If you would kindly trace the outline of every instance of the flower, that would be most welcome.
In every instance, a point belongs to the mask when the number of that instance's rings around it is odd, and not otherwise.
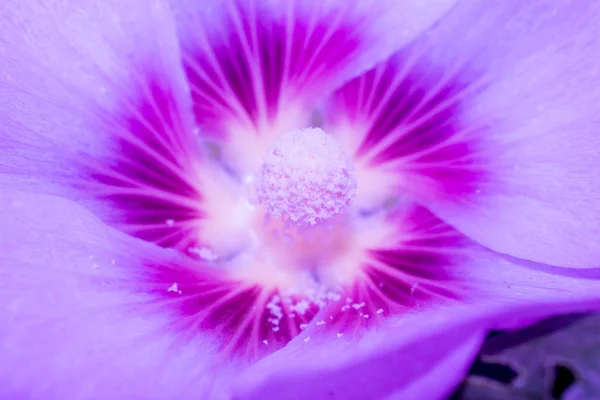
[[[47,2],[10,0],[1,12],[0,112],[2,204],[3,216],[0,390],[5,397],[50,398],[384,398],[443,398],[460,380],[488,329],[513,327],[554,312],[598,307],[598,257],[597,152],[597,34],[600,6],[585,1],[488,4],[483,1],[397,1],[188,0]]]

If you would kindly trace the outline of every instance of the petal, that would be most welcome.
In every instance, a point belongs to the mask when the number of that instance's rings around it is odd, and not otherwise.
[[[418,42],[346,84],[332,95],[324,109],[324,129],[334,135],[349,154],[353,154],[358,182],[356,208],[370,210],[395,198],[407,198],[424,204],[440,198],[463,198],[472,194],[489,175],[481,167],[473,140],[465,140],[465,133],[456,127],[456,123],[460,110],[460,101],[472,88],[445,75],[446,70],[429,68],[422,60],[429,49]]]
[[[282,351],[271,356],[249,369],[239,380],[235,399],[278,399],[315,400],[336,398],[345,399],[382,399],[392,395],[402,399],[443,399],[456,387],[467,371],[485,337],[485,331],[472,323],[457,326],[430,323],[430,318],[436,318],[435,314],[407,317],[404,322],[411,329],[407,334],[401,329],[394,330],[394,335],[389,331],[372,332],[359,343],[348,342],[342,338],[330,342],[298,341]],[[294,360],[293,366],[289,362],[290,358]]]
[[[552,300],[573,301],[600,297],[600,268],[577,270],[531,262],[505,256],[486,249],[422,207],[410,207],[409,211],[395,212],[387,222],[395,227],[387,230],[388,237],[379,241],[379,246],[369,249],[369,260],[365,263],[370,276],[379,278],[388,286],[404,287],[403,293],[409,292],[413,299],[423,299],[429,302],[437,299],[458,300],[472,304],[484,302],[495,303],[523,303]],[[389,295],[388,290],[382,291]]]
[[[506,304],[526,304],[549,301],[576,302],[586,299],[600,299],[600,269],[571,269],[526,262],[495,253],[474,242],[424,208],[397,204],[395,210],[384,216],[373,216],[351,228],[345,225],[337,230],[332,227],[325,232],[331,235],[340,234],[339,229],[351,232],[342,238],[341,253],[330,257],[326,267],[311,271],[316,280],[331,290],[331,295],[324,296],[320,311],[309,324],[300,327],[307,336],[356,337],[368,329],[382,325],[391,318],[413,312],[443,307],[486,304],[491,308]]]
[[[518,328],[525,326],[522,321],[530,322],[561,313],[586,312],[597,310],[600,305],[600,299],[588,299],[570,303],[549,301],[543,303],[499,304],[495,307],[484,304],[461,308],[455,307],[403,316],[389,323],[384,329],[370,332],[360,343],[308,341],[301,337],[282,352],[271,355],[245,372],[237,383],[235,399],[328,399],[334,397],[353,399],[371,398],[412,399],[445,399],[461,381],[477,353],[487,330],[506,327]]]
[[[0,398],[57,399],[142,398],[146,399],[185,398],[212,398],[211,394],[227,391],[226,381],[231,368],[215,357],[215,339],[208,333],[182,329],[181,318],[172,302],[165,301],[172,282],[194,272],[173,253],[129,237],[107,227],[80,206],[70,201],[46,195],[35,195],[5,190],[0,197],[0,206],[3,211],[3,223],[0,235],[0,354]]]
[[[574,0],[558,4],[551,1],[529,2],[509,1],[491,5],[484,1],[464,0],[438,24],[413,45],[339,95],[348,98],[354,93],[382,93],[371,108],[366,100],[342,109],[367,108],[350,143],[364,159],[366,174],[393,182],[387,189],[409,195],[426,205],[444,219],[487,247],[510,255],[550,264],[577,267],[597,267],[600,248],[594,239],[600,232],[600,207],[597,201],[599,186],[596,182],[599,141],[594,129],[598,124],[598,56],[600,44],[596,28],[600,21],[600,6],[594,2]],[[336,124],[342,132],[344,124]]]
[[[204,241],[200,227],[208,212],[208,194],[214,186],[212,181],[201,177],[209,174],[193,132],[195,128],[187,84],[180,60],[172,16],[162,1],[102,1],[86,0],[73,5],[69,2],[32,2],[10,1],[1,9],[3,61],[0,67],[0,136],[5,145],[1,148],[0,181],[28,189],[59,194],[82,200],[109,221],[135,236],[169,247],[185,250],[201,246]]]
[[[471,304],[500,304],[515,303],[519,304],[552,301],[577,302],[587,299],[600,299],[600,268],[578,269],[559,267],[527,261],[495,253],[475,242],[424,208],[411,206],[405,211],[395,212],[387,222],[395,228],[386,230],[388,236],[379,241],[379,246],[369,249],[369,258],[363,267],[374,283],[380,280],[385,284],[380,291],[390,299],[398,292],[404,295],[396,298],[413,307],[426,304],[437,305],[466,303]],[[407,301],[407,293],[411,299]],[[384,307],[386,315],[388,308]]]
[[[22,160],[23,165],[17,165],[14,172],[32,172],[46,177],[51,176],[73,175],[73,152],[84,151],[93,156],[104,155],[113,148],[107,148],[123,126],[119,125],[131,111],[137,111],[141,99],[152,98],[146,90],[151,90],[149,78],[159,79],[175,88],[177,100],[185,99],[186,89],[183,75],[177,68],[178,53],[174,44],[175,37],[168,11],[161,1],[102,2],[90,0],[80,2],[75,6],[66,2],[26,2],[8,0],[0,15],[2,26],[3,61],[0,66],[2,91],[1,103],[3,140]],[[32,156],[41,157],[37,163]]]
[[[473,298],[473,303],[488,303],[491,307],[500,304],[515,303],[519,304],[540,303],[551,301],[557,302],[562,301],[566,304],[595,299],[600,299],[600,269],[574,270],[564,267],[557,267],[519,260],[492,253],[487,250],[479,248],[472,256],[472,262],[463,265],[456,273],[466,280],[471,282],[472,287],[477,288],[477,299]]]
[[[369,67],[409,41],[434,22],[453,4],[455,0],[435,0],[424,4],[418,1],[347,1],[241,0],[211,1],[176,0],[174,5],[178,18],[184,64],[191,83],[196,117],[208,139],[228,143],[223,156],[228,164],[242,174],[253,173],[268,144],[280,133],[308,126],[311,108],[324,94],[350,77]]]

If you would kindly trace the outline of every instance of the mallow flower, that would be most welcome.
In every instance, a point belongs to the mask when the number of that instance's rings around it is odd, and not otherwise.
[[[600,218],[598,171],[600,140],[600,5],[593,1],[375,0],[5,0],[0,9],[0,172],[2,212],[0,270],[0,397],[14,399],[311,399],[444,398],[461,379],[488,329],[516,327],[549,314],[597,307]]]

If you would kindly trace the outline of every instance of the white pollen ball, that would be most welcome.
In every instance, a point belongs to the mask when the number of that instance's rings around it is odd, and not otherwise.
[[[257,185],[258,200],[270,214],[279,217],[286,217],[297,225],[306,226],[314,225],[341,213],[347,209],[356,195],[356,177],[350,159],[332,137],[319,128],[307,128],[282,135],[267,152],[263,160]]]

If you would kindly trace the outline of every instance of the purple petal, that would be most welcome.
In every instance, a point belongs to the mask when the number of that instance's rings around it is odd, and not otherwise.
[[[393,316],[402,315],[418,310],[451,305],[455,306],[488,304],[491,308],[499,304],[523,304],[553,300],[567,303],[600,297],[600,269],[574,270],[519,260],[496,254],[474,242],[423,208],[408,207],[404,210],[400,209],[380,223],[372,226],[366,225],[360,231],[358,238],[347,237],[348,246],[356,246],[351,257],[337,261],[329,266],[331,275],[338,273],[353,274],[353,282],[345,288],[340,299],[333,299],[316,317],[306,332],[313,335],[331,335],[360,336],[365,328],[377,327]]]
[[[403,323],[409,328],[385,331],[371,333],[358,343],[340,338],[332,342],[313,340],[293,343],[285,349],[265,359],[247,371],[238,384],[236,399],[277,399],[316,400],[337,398],[351,400],[388,398],[391,394],[403,399],[441,399],[450,394],[466,373],[484,338],[485,330],[473,323],[456,326],[432,323],[436,313],[426,315],[406,317]]]
[[[168,291],[173,282],[185,282],[191,275],[208,283],[218,281],[197,264],[192,268],[174,254],[129,237],[107,227],[80,206],[70,201],[50,196],[4,191],[0,197],[0,206],[4,214],[0,245],[0,353],[0,397],[37,399],[100,398],[130,398],[161,399],[174,397],[187,398],[209,398],[210,394],[227,391],[226,378],[233,369],[215,354],[218,333],[187,329],[178,313],[177,301],[166,299],[170,295],[187,296]]]
[[[576,267],[597,267],[600,248],[594,239],[600,232],[600,207],[597,201],[599,187],[597,183],[599,142],[595,127],[599,126],[597,56],[600,45],[596,28],[600,21],[600,8],[596,3],[576,0],[558,4],[551,1],[532,2],[509,1],[490,6],[487,2],[465,0],[421,39],[389,61],[339,92],[331,106],[352,116],[332,123],[350,139],[348,146],[354,149],[364,165],[365,177],[372,176],[389,181],[388,190],[409,195],[474,239],[493,250],[539,262]],[[363,99],[379,99],[371,103],[351,98],[361,90]]]
[[[466,137],[457,122],[460,113],[461,99],[472,90],[469,85],[444,75],[445,71],[426,68],[421,58],[424,51],[416,46],[411,46],[346,84],[331,96],[326,108],[325,129],[335,135],[349,153],[353,154],[359,180],[357,205],[361,208],[373,208],[393,195],[408,196],[421,203],[432,199],[469,196],[490,175],[482,166],[482,160],[476,155],[478,142]]]
[[[227,288],[232,286],[217,273],[147,243],[140,242],[108,228],[78,205],[57,197],[19,193],[5,190],[0,199],[0,206],[6,214],[1,236],[0,289],[0,323],[4,328],[0,333],[0,346],[3,356],[0,366],[0,392],[8,397],[24,397],[33,399],[86,397],[161,398],[176,396],[184,398],[218,398],[226,395],[236,366],[224,364],[230,359],[214,352],[238,346],[253,349],[245,325],[252,296],[243,296],[236,302],[230,301],[211,315],[206,314],[218,302],[210,293],[221,293],[219,299],[228,297]],[[440,377],[442,385],[429,389],[433,399],[452,389],[468,366],[478,347],[484,330],[477,324],[453,329],[450,310],[440,313],[406,314],[399,319],[387,320],[399,330],[372,330],[357,343],[351,334],[337,337],[325,327],[319,332],[316,323],[289,346],[248,373],[256,386],[273,377],[271,384],[284,399],[303,382],[314,382],[316,371],[330,378],[301,392],[318,399],[324,390],[344,394],[356,388],[356,393],[375,395],[412,389],[423,380]],[[408,363],[413,366],[398,379],[398,370],[389,367]],[[357,377],[346,382],[361,383],[363,392],[354,386],[344,387],[343,377]],[[298,369],[286,370],[291,356]],[[506,304],[504,300],[487,304],[500,307]],[[493,286],[486,282],[486,289],[495,293]],[[269,325],[259,321],[259,327],[263,330]],[[480,272],[481,276],[490,274],[491,269]],[[273,364],[278,368],[274,377]]]
[[[185,68],[191,83],[196,117],[208,138],[220,141],[231,139],[225,152],[226,161],[244,172],[253,172],[258,158],[263,156],[265,148],[277,135],[289,130],[308,126],[311,109],[322,96],[348,78],[358,73],[405,44],[433,22],[452,5],[453,0],[437,0],[424,6],[417,1],[391,2],[352,1],[298,2],[293,0],[253,1],[232,0],[203,2],[180,0],[174,2],[178,15]]]
[[[532,4],[515,1],[493,7],[475,5],[457,10],[446,26],[454,31],[465,26],[464,21],[475,15],[479,23],[465,32],[459,49],[453,46],[458,62],[471,58],[489,84],[481,93],[465,102],[462,123],[463,127],[486,126],[481,153],[490,160],[493,179],[480,187],[468,200],[448,199],[434,202],[430,205],[438,214],[473,238],[492,249],[532,260],[558,265],[577,267],[597,266],[600,249],[595,238],[600,232],[600,207],[597,201],[600,189],[597,179],[600,142],[596,131],[600,123],[598,83],[598,54],[600,43],[596,28],[600,22],[600,7],[596,2],[574,1],[558,4],[550,1]],[[447,41],[439,43],[448,52]],[[448,36],[440,31],[440,38]]]
[[[305,313],[295,306],[284,310],[282,322],[287,330],[291,320],[301,322],[290,326],[300,330],[287,336],[289,340],[297,335],[335,338],[339,335],[348,338],[358,338],[368,329],[376,328],[395,316],[438,307],[487,304],[491,307],[511,303],[524,304],[553,300],[568,303],[597,297],[600,290],[600,269],[573,270],[513,259],[495,253],[474,242],[424,208],[397,204],[394,212],[382,218],[374,217],[369,221],[364,221],[351,229],[345,225],[340,228],[327,230],[328,235],[340,235],[344,253],[330,259],[326,267],[312,272],[328,291],[313,297],[300,291],[298,299],[303,300],[309,312]],[[266,267],[258,261],[245,266],[248,270],[258,271]],[[289,246],[287,256],[292,260],[294,251]],[[297,321],[301,315],[305,320]]]
[[[360,343],[343,341],[331,342],[306,341],[305,337],[293,342],[284,350],[266,358],[244,373],[238,383],[236,399],[317,399],[342,398],[445,399],[463,378],[478,350],[484,333],[489,329],[524,327],[524,322],[529,323],[555,314],[596,310],[600,307],[600,300],[596,297],[568,303],[549,300],[542,303],[509,304],[497,303],[493,308],[488,303],[466,308],[454,307],[407,315],[392,321],[383,329],[369,333]]]
[[[200,245],[199,221],[205,217],[202,172],[206,169],[193,133],[194,125],[187,85],[179,60],[175,31],[169,10],[161,1],[103,2],[85,1],[73,6],[55,2],[41,5],[37,2],[9,2],[2,12],[2,44],[5,52],[1,75],[0,124],[4,145],[1,149],[0,180],[32,190],[56,193],[83,200],[110,221],[133,235],[165,246],[185,249]]]

